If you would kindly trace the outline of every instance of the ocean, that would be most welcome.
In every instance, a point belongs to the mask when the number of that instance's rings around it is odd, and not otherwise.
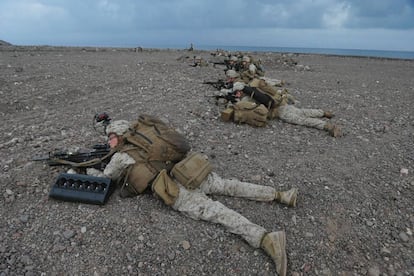
[[[228,51],[255,52],[264,52],[297,53],[312,54],[335,55],[348,56],[371,57],[389,58],[400,59],[414,59],[414,51],[389,51],[383,50],[349,49],[318,48],[309,48],[287,47],[268,47],[246,46],[220,46],[194,45],[194,48],[200,50],[213,50],[220,49]],[[179,48],[177,49],[189,48],[188,47],[157,47],[160,48]]]

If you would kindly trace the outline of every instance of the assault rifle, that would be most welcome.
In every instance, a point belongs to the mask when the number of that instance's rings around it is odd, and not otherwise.
[[[203,84],[207,84],[211,85],[216,89],[220,91],[221,89],[225,88],[227,88],[225,89],[230,88],[228,84],[223,80],[219,79],[219,80],[215,82],[213,81],[204,81]]]
[[[223,65],[227,67],[229,67],[230,63],[229,65],[229,60],[223,60],[225,61],[220,61],[212,62],[214,67],[217,65]]]
[[[98,144],[94,145],[92,150],[80,150],[76,152],[56,150],[45,155],[41,156],[35,156],[31,161],[47,161],[48,166],[56,166],[65,165],[73,167],[92,167],[101,170],[103,170],[109,161],[111,154],[110,148],[108,144]]]
[[[230,91],[231,92],[221,93],[217,95],[211,96],[214,97],[216,100],[217,103],[220,100],[218,99],[223,99],[227,102],[236,103],[238,101],[238,97],[236,96],[234,92]]]

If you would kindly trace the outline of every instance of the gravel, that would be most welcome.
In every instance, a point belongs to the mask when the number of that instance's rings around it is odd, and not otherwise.
[[[262,250],[252,248],[239,237],[225,231],[221,226],[188,218],[168,207],[149,193],[122,200],[116,191],[104,206],[59,201],[48,198],[50,186],[65,167],[50,167],[43,163],[31,161],[33,156],[59,148],[80,147],[87,148],[106,139],[92,128],[92,117],[99,112],[108,112],[112,118],[132,120],[142,113],[156,115],[174,126],[188,137],[193,149],[209,156],[217,173],[224,177],[233,177],[282,190],[296,187],[300,190],[296,209],[280,205],[218,196],[212,197],[270,230],[285,230],[287,235],[288,275],[414,275],[414,111],[414,61],[390,59],[302,54],[252,53],[262,60],[268,77],[286,80],[287,88],[300,102],[300,106],[332,110],[336,116],[331,120],[343,128],[344,136],[336,139],[322,131],[288,124],[275,120],[262,129],[220,121],[218,109],[213,100],[214,88],[201,82],[224,78],[223,66],[189,67],[193,55],[200,55],[209,61],[213,58],[208,51],[162,50],[153,49],[87,48],[0,46],[0,110],[2,121],[0,128],[0,203],[0,275],[275,275],[273,262]]]

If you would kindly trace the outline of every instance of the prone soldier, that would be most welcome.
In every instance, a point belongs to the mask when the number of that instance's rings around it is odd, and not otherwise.
[[[207,62],[200,56],[194,56],[193,62],[194,63],[189,66],[196,67],[207,67],[209,65],[208,62]]]
[[[229,232],[239,235],[255,248],[262,248],[274,261],[278,275],[286,275],[287,266],[286,243],[285,231],[269,231],[263,227],[252,222],[240,214],[228,208],[219,202],[211,199],[206,195],[215,194],[238,197],[259,201],[275,201],[296,207],[297,192],[296,188],[281,192],[272,187],[243,182],[236,179],[224,179],[212,171],[212,167],[206,157],[197,153],[189,153],[189,146],[185,138],[161,121],[149,115],[141,115],[137,122],[130,123],[124,120],[113,121],[106,128],[110,147],[115,152],[108,164],[102,172],[92,168],[88,168],[88,174],[96,176],[104,176],[109,177],[121,185],[121,196],[133,196],[150,189],[168,205],[194,219],[199,219],[223,225]],[[163,139],[158,139],[156,135],[161,135]]]
[[[233,91],[242,93],[241,101],[248,101],[254,103],[263,110],[265,106],[268,112],[255,112],[252,104],[250,108],[244,108],[245,103],[241,104],[238,108],[237,103],[234,107],[235,111],[235,117],[236,121],[250,123],[257,126],[264,126],[264,117],[271,119],[277,118],[288,123],[305,126],[327,131],[332,137],[339,137],[342,135],[340,127],[328,121],[323,120],[320,118],[325,118],[329,119],[334,116],[332,112],[319,109],[314,109],[300,108],[288,103],[288,94],[269,94],[269,92],[261,90],[255,87],[251,87],[242,82],[235,82],[233,85]],[[244,106],[242,110],[240,110],[240,106]],[[236,116],[236,110],[240,114]],[[246,109],[246,113],[242,111]]]

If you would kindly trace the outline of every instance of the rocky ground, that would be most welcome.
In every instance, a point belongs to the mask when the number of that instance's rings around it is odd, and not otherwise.
[[[343,127],[344,136],[336,139],[319,130],[272,121],[264,128],[220,122],[218,109],[211,97],[215,89],[201,82],[225,77],[222,66],[197,68],[189,66],[190,60],[181,57],[200,55],[209,60],[213,59],[209,52],[188,52],[184,50],[122,49],[1,46],[0,51],[0,154],[1,207],[0,212],[0,275],[275,275],[273,262],[262,250],[252,248],[238,236],[228,233],[220,226],[187,218],[168,207],[149,193],[131,199],[122,199],[115,192],[104,206],[59,201],[48,198],[49,188],[64,167],[50,167],[43,163],[29,160],[34,156],[57,148],[88,147],[106,140],[91,127],[94,113],[106,111],[115,119],[133,119],[142,113],[157,115],[177,128],[188,137],[194,150],[209,155],[218,174],[281,189],[296,187],[300,190],[297,208],[290,208],[274,203],[263,203],[218,196],[214,198],[270,230],[286,230],[289,275],[414,275],[414,111],[414,60],[308,55],[283,55],[276,53],[252,53],[262,60],[268,77],[287,80],[287,89],[299,100],[302,107],[316,107],[334,111],[336,116],[331,120]],[[290,57],[299,65],[290,64]]]

